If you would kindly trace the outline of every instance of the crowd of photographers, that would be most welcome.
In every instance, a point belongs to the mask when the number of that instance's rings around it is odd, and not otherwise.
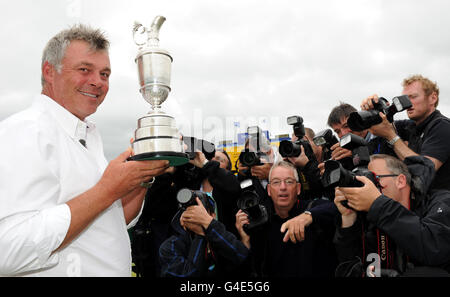
[[[341,103],[330,112],[327,123],[330,128],[317,133],[305,127],[301,116],[287,117],[287,123],[293,127],[292,141],[281,141],[279,147],[271,145],[258,127],[249,127],[245,149],[241,152],[236,172],[232,171],[231,160],[225,151],[216,149],[211,143],[191,137],[183,137],[191,159],[189,163],[172,169],[172,171],[156,177],[147,194],[141,217],[131,233],[134,270],[139,277],[293,277],[450,276],[450,148],[450,120],[438,111],[439,90],[436,84],[418,74],[403,80],[403,94],[390,100],[374,95],[362,101],[359,111],[349,104]],[[409,120],[394,120],[394,114],[406,111]]]

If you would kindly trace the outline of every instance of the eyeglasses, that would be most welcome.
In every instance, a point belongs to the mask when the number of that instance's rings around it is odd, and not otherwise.
[[[395,177],[399,175],[397,174],[388,174],[384,175],[376,175],[375,177],[378,179],[385,177]]]
[[[279,187],[280,186],[282,182],[284,182],[286,186],[292,186],[298,182],[294,179],[289,178],[284,180],[277,179],[273,179],[270,183],[271,185],[275,187]]]

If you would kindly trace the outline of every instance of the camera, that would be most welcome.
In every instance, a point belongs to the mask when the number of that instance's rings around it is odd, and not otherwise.
[[[398,112],[408,109],[412,106],[410,99],[407,95],[403,95],[392,98],[392,102],[394,104],[389,105],[387,100],[381,96],[378,100],[378,104],[371,100],[375,108],[367,111],[362,111],[352,112],[347,120],[347,126],[354,131],[362,131],[382,122],[379,112],[383,112],[386,116],[388,121],[392,123],[394,115]]]
[[[206,193],[201,191],[197,191],[191,190],[187,188],[182,188],[184,189],[179,190],[176,197],[180,207],[184,210],[185,210],[189,207],[195,205],[197,205],[196,198],[197,197],[200,199],[204,206],[206,210],[210,212],[214,212],[215,208],[214,204]]]
[[[264,224],[268,222],[269,218],[267,210],[265,206],[261,204],[261,200],[254,187],[253,183],[251,179],[247,179],[242,181],[240,185],[243,192],[237,202],[237,206],[248,215],[249,223],[243,226],[245,232],[248,233],[255,228]]]
[[[371,180],[379,188],[379,183],[374,173],[368,170],[367,167],[370,161],[370,156],[366,141],[362,138],[354,134],[348,133],[341,138],[340,143],[341,147],[345,148],[352,151],[354,169],[350,171],[344,168],[339,161],[331,160],[325,161],[325,170],[321,180],[322,184],[325,188],[332,187],[361,187],[365,185],[356,179],[356,176],[364,176]],[[347,204],[346,200],[341,202],[345,207],[350,208]]]
[[[191,160],[195,158],[195,153],[196,151],[200,151],[205,155],[206,159],[211,160],[215,155],[215,145],[212,143],[205,140],[199,139],[198,139],[194,137],[183,136],[183,141],[187,146],[186,152]]]
[[[327,129],[317,133],[313,140],[316,146],[322,146],[322,160],[327,160],[331,158],[331,152],[332,154],[331,147],[335,144],[339,142],[339,141],[335,135],[333,133],[331,129]]]
[[[293,126],[293,130],[294,134],[297,138],[297,140],[293,141],[284,140],[280,142],[279,148],[279,152],[282,157],[298,157],[301,153],[301,146],[303,146],[306,155],[310,161],[316,159],[313,151],[309,142],[303,139],[305,135],[305,129],[303,123],[303,118],[299,116],[291,116],[287,118],[287,124]]]
[[[270,151],[270,146],[267,139],[262,132],[262,130],[257,126],[252,126],[247,128],[247,132],[249,136],[249,142],[248,148],[246,148],[240,153],[239,158],[239,162],[243,165],[247,167],[257,166],[262,165],[261,159],[265,159],[268,160],[268,156],[264,152]]]

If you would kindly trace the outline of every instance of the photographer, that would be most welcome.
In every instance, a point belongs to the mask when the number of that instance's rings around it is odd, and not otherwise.
[[[202,179],[201,185],[198,189],[211,194],[217,205],[217,210],[218,220],[222,222],[228,230],[235,233],[235,219],[234,215],[237,210],[237,197],[239,197],[241,189],[237,178],[231,171],[231,162],[227,153],[223,150],[216,150],[214,156],[211,160],[207,160],[203,152],[197,151],[194,159],[190,161],[193,164],[200,170],[200,175]]]
[[[349,104],[340,102],[341,104],[333,108],[329,115],[327,123],[333,130],[337,134],[339,138],[349,133],[354,134],[363,138],[369,143],[369,150],[370,154],[375,154],[382,153],[392,155],[394,155],[393,150],[388,146],[383,138],[378,138],[367,129],[360,131],[354,131],[349,128],[347,121],[351,113],[357,111],[356,108]],[[352,156],[351,151],[341,148],[339,144],[336,144],[331,148],[332,152],[332,160],[341,160],[348,158]],[[352,169],[347,167],[343,164],[347,169]]]
[[[171,220],[178,210],[176,195],[180,189],[185,188],[207,192],[211,194],[217,205],[217,217],[231,232],[236,233],[235,227],[236,199],[239,195],[240,191],[239,183],[231,171],[231,163],[226,152],[213,149],[211,160],[207,160],[204,153],[197,151],[192,153],[195,157],[187,164],[176,167],[172,167],[170,173],[158,176],[152,186],[148,191],[142,214],[139,221],[133,229],[132,240],[133,261],[135,265],[134,270],[138,276],[151,277],[158,277],[161,272],[159,260],[159,250],[161,243],[175,233],[170,224]]]
[[[296,157],[285,157],[284,160],[288,161],[296,166],[302,188],[301,195],[300,193],[299,199],[312,199],[326,195],[322,186],[320,172],[318,166],[321,161],[322,163],[322,147],[315,145],[313,141],[315,134],[313,130],[309,128],[305,128],[305,135],[303,139],[309,142],[315,158],[309,159],[307,155],[305,154],[305,150],[303,146],[301,146],[301,153]],[[294,143],[298,139],[294,132],[291,139]]]
[[[271,146],[270,142],[260,130],[259,127],[249,127],[247,131],[251,132],[251,128],[257,128],[252,133],[248,133],[249,137],[246,141],[244,150],[240,155],[238,165],[238,180],[241,182],[247,179],[251,179],[256,192],[261,199],[261,203],[265,206],[269,213],[272,212],[272,203],[267,195],[267,187],[270,169],[274,163],[283,160],[276,146]],[[254,153],[257,158],[250,166],[245,162],[246,158],[242,158],[247,152]],[[258,165],[254,165],[253,163],[258,163]]]
[[[162,277],[228,277],[231,275],[238,275],[239,268],[246,259],[248,254],[248,248],[231,233],[226,230],[224,225],[215,219],[216,216],[214,211],[215,207],[214,202],[207,194],[203,194],[201,199],[197,196],[195,199],[195,204],[179,211],[172,220],[172,226],[177,234],[172,236],[163,243],[160,248],[160,260],[162,268]]]
[[[378,180],[378,187],[366,177],[360,176],[355,177],[365,185],[361,187],[336,187],[335,203],[341,214],[341,220],[335,234],[335,242],[340,264],[336,270],[336,276],[395,276],[399,275],[410,276],[449,276],[450,264],[450,192],[443,190],[432,190],[427,192],[435,171],[432,162],[426,158],[418,156],[407,157],[404,163],[391,156],[379,154],[372,156],[368,167],[376,176]],[[342,201],[347,200],[349,208],[344,207]]]
[[[450,120],[442,114],[436,109],[439,101],[439,89],[437,84],[420,75],[414,75],[403,80],[403,90],[402,94],[407,95],[411,101],[412,107],[408,109],[407,114],[410,120],[404,120],[396,121],[392,124],[388,121],[383,113],[379,113],[382,120],[380,124],[372,126],[370,130],[373,134],[385,139],[390,143],[394,150],[396,155],[402,160],[409,156],[420,155],[427,157],[435,164],[436,176],[431,187],[437,189],[446,189],[450,190],[450,162],[448,161],[450,156]],[[366,110],[370,110],[374,108],[373,102],[378,103],[378,95],[373,95],[362,101],[361,105],[361,109]]]
[[[258,138],[251,136],[247,139],[245,143],[245,147],[244,151],[255,152],[259,153],[263,157],[260,157],[260,164],[251,166],[249,166],[240,161],[238,164],[238,173],[239,181],[249,177],[253,177],[261,181],[261,185],[265,188],[267,185],[267,181],[270,169],[273,164],[281,159],[281,155],[280,155],[276,146],[271,146],[270,141],[263,135],[265,134],[261,134]]]
[[[186,165],[176,167],[170,167],[167,173],[156,177],[152,185],[147,191],[144,206],[138,222],[131,230],[131,239],[132,257],[134,265],[133,270],[138,277],[159,277],[161,269],[159,262],[159,250],[161,243],[174,233],[170,226],[171,220],[178,210],[178,204],[176,199],[176,195],[179,189],[192,186],[199,183],[192,180],[190,175],[186,173],[189,169]]]
[[[332,276],[336,265],[335,251],[332,242],[332,235],[334,231],[334,217],[338,214],[336,209],[331,202],[324,200],[314,200],[310,201],[297,199],[301,189],[296,168],[290,163],[283,160],[274,164],[269,173],[269,183],[267,187],[267,191],[273,203],[274,211],[268,224],[264,224],[264,231],[258,234],[264,234],[263,240],[254,240],[254,234],[246,232],[244,226],[249,223],[249,215],[241,210],[236,214],[236,226],[243,241],[249,244],[252,256],[253,270],[257,276],[282,277],[300,277],[323,276],[328,277]]]

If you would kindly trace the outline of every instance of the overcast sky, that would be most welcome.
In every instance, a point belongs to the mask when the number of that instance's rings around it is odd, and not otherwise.
[[[361,100],[375,93],[389,99],[401,93],[401,81],[409,75],[419,73],[437,82],[440,88],[440,111],[450,117],[450,54],[449,17],[450,1],[440,0],[382,0],[262,1],[230,0],[224,1],[202,0],[163,1],[59,0],[26,0],[2,1],[0,37],[3,43],[0,49],[0,120],[30,105],[35,95],[40,93],[40,63],[42,51],[48,40],[58,32],[76,23],[83,23],[104,29],[112,44],[110,51],[112,70],[109,93],[104,103],[90,119],[97,123],[103,137],[106,156],[110,160],[127,148],[137,126],[137,120],[150,110],[150,106],[140,95],[134,59],[138,51],[132,36],[133,22],[138,21],[148,27],[158,14],[167,18],[160,31],[160,45],[173,55],[171,93],[162,108],[175,118],[182,133],[217,143],[222,140],[233,140],[237,132],[245,132],[246,126],[258,124],[272,134],[291,133],[292,129],[286,123],[286,116],[299,115],[303,117],[305,126],[313,128],[317,132],[327,128],[326,123],[329,111],[341,101],[349,103],[358,108]],[[234,128],[233,122],[240,122],[240,128]],[[406,118],[403,113],[395,118]]]

